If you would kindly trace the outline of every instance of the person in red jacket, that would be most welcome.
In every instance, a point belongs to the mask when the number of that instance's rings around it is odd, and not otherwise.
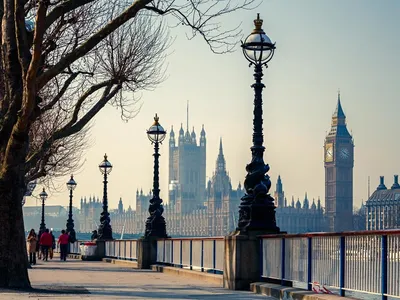
[[[62,230],[58,240],[58,244],[60,245],[60,260],[66,261],[67,254],[68,250],[69,236],[66,232],[65,230]]]
[[[42,248],[43,254],[43,261],[48,261],[48,257],[49,249],[52,245],[52,237],[50,233],[49,234],[49,229],[46,229],[45,232],[43,232],[40,238],[40,244]]]

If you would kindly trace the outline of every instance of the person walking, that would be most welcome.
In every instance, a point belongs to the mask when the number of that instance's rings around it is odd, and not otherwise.
[[[58,243],[60,246],[60,260],[65,261],[66,261],[67,253],[68,250],[69,236],[64,229],[63,231],[62,229],[61,234],[58,239]]]
[[[38,240],[37,236],[34,229],[31,229],[27,237],[27,248],[29,255],[29,262],[31,265],[35,265],[36,263],[36,255]]]
[[[39,229],[37,239],[36,249],[37,254],[38,252],[38,259],[41,259],[42,257],[42,249],[40,245],[40,239],[43,232],[42,233]]]
[[[50,234],[52,238],[52,245],[49,249],[49,253],[50,259],[52,259],[54,254],[54,250],[56,247],[56,242],[55,237],[53,233],[53,229],[51,229],[50,232]]]
[[[91,241],[93,241],[97,239],[98,237],[98,235],[97,230],[93,230],[92,233],[91,237]]]
[[[40,244],[42,248],[43,253],[43,261],[48,261],[49,248],[52,247],[52,238],[49,232],[49,229],[46,229],[44,233],[43,232],[40,238]]]

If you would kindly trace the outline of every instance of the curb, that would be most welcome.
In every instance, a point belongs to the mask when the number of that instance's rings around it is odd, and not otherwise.
[[[164,266],[165,265],[151,265],[151,269],[154,271],[160,272],[167,273],[179,276],[188,277],[205,281],[216,284],[222,286],[223,282],[223,276],[221,275],[205,273],[205,272],[196,271],[180,268]]]
[[[121,265],[133,268],[137,268],[137,261],[123,260],[114,259],[108,258],[103,258],[102,261],[105,262],[118,265]]]
[[[338,295],[328,294],[317,294],[311,291],[291,287],[287,287],[279,285],[262,282],[256,282],[250,284],[250,290],[255,293],[264,295],[276,298],[276,299],[293,300],[335,300],[356,299],[354,298],[346,297],[342,297]]]

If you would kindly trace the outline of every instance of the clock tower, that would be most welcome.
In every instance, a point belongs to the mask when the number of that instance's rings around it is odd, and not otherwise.
[[[353,177],[354,155],[354,146],[353,139],[348,130],[346,124],[346,118],[341,105],[339,92],[337,106],[332,118],[330,133],[325,137],[324,150],[325,184],[325,201],[328,230],[332,232],[348,231],[353,230]]]

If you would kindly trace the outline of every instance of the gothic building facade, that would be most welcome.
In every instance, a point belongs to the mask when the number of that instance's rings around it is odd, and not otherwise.
[[[167,225],[167,233],[172,236],[223,236],[236,229],[240,200],[245,193],[239,182],[238,188],[233,190],[223,152],[222,139],[220,142],[218,155],[214,172],[210,180],[206,183],[206,133],[203,126],[198,140],[194,128],[190,133],[188,123],[185,131],[182,124],[176,138],[173,127],[170,132],[169,144],[168,201],[164,202],[164,214]],[[346,118],[341,105],[339,93],[336,109],[332,117],[330,133],[325,137],[324,150],[325,184],[325,210],[322,206],[320,199],[310,201],[306,195],[301,203],[299,198],[296,203],[292,197],[291,203],[287,203],[283,190],[282,179],[278,177],[274,196],[275,200],[277,225],[283,231],[290,233],[297,233],[327,231],[348,231],[353,229],[353,181],[354,147],[353,139],[347,129]],[[115,233],[143,234],[148,213],[149,201],[152,197],[152,192],[144,193],[138,190],[136,194],[136,208],[124,209],[121,199],[119,203],[118,209],[110,212],[111,224]],[[89,203],[82,199],[79,227],[79,231],[88,232],[97,228],[102,206],[99,200],[89,199]],[[357,223],[363,222],[358,219]]]
[[[289,233],[294,233],[317,232],[326,231],[326,220],[322,206],[319,197],[316,205],[314,198],[311,205],[306,194],[302,204],[298,198],[296,204],[293,196],[290,204],[287,203],[287,200],[284,194],[282,181],[279,174],[274,195],[276,210],[276,217],[277,225],[280,229],[282,231]]]
[[[380,183],[377,188],[374,192],[369,198],[366,202],[365,206],[366,216],[366,230],[373,230],[398,229],[400,228],[400,186],[398,182],[398,175],[394,175],[394,182],[390,189],[387,188],[384,182],[384,178],[382,175],[380,178]]]
[[[214,172],[212,178],[205,185],[205,132],[203,127],[201,133],[199,146],[196,145],[195,132],[182,134],[182,127],[179,134],[180,142],[176,148],[174,144],[174,134],[172,129],[170,135],[169,201],[164,206],[164,215],[167,226],[167,233],[171,236],[223,236],[236,229],[240,199],[244,193],[240,183],[236,189],[232,188],[231,180],[227,171],[223,150],[222,140],[220,140],[219,151]],[[121,199],[117,210],[110,212],[111,225],[114,233],[118,234],[123,232],[133,234],[144,234],[146,220],[149,215],[148,211],[149,201],[152,197],[152,191],[146,194],[141,190],[136,192],[136,209],[129,208],[125,211]]]
[[[102,210],[102,204],[98,198],[100,197],[90,196],[88,202],[86,197],[81,198],[80,207],[80,212],[78,216],[77,216],[79,221],[79,225],[76,229],[76,231],[82,232],[86,233],[98,228],[100,217]]]
[[[328,230],[332,232],[348,231],[353,230],[353,177],[354,155],[354,146],[353,139],[347,128],[345,115],[342,108],[340,98],[340,94],[338,94],[338,99],[337,106],[332,118],[330,131],[325,139],[324,148],[325,184],[325,200],[328,225]]]

